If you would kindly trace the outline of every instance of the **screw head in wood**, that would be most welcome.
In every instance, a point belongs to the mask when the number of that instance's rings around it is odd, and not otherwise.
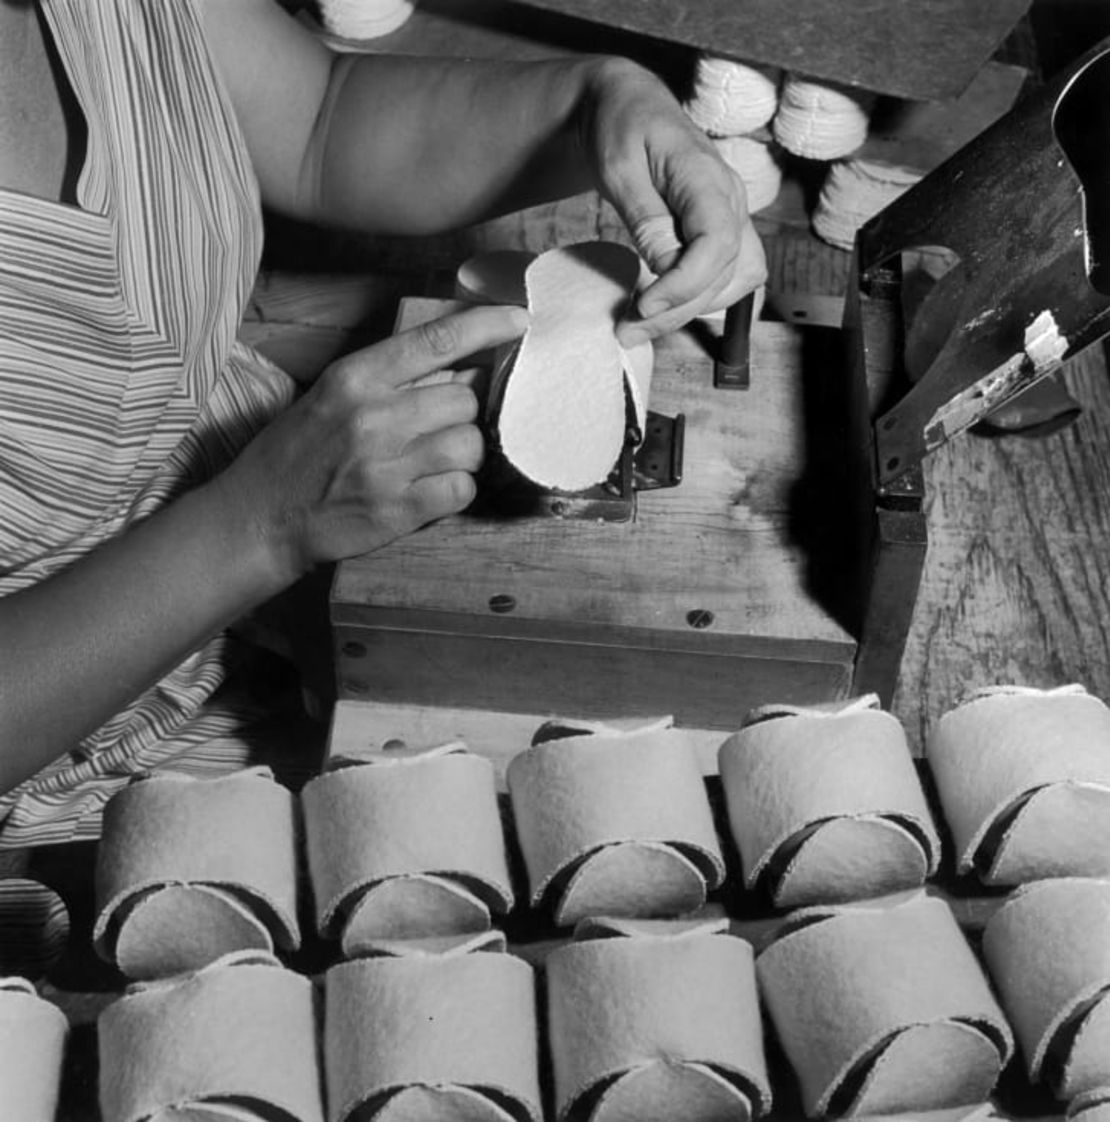
[[[706,609],[693,609],[687,613],[686,618],[688,625],[695,629],[705,629],[712,625],[714,618],[713,613]]]

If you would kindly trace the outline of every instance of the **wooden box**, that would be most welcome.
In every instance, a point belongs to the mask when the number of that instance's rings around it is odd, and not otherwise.
[[[635,521],[623,523],[459,515],[339,567],[331,598],[339,697],[390,704],[603,717],[672,713],[680,725],[732,730],[750,707],[769,702],[814,703],[876,687],[888,703],[917,585],[897,593],[909,603],[869,661],[869,678],[857,675],[860,630],[871,573],[860,530],[871,517],[869,434],[853,424],[852,408],[867,396],[851,387],[864,374],[845,365],[842,332],[760,320],[753,331],[751,389],[742,391],[713,388],[712,340],[689,329],[657,342],[651,408],[661,415],[686,415],[683,479],[677,488],[639,493]],[[407,325],[443,312],[442,301],[408,300],[401,319]],[[911,549],[919,575],[923,537]]]

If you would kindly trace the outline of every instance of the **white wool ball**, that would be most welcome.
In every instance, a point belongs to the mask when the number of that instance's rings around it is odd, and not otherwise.
[[[711,136],[734,136],[751,132],[767,124],[773,118],[777,106],[780,71],[774,68],[742,63],[710,55],[702,55],[698,61],[691,95],[684,106],[692,121]]]

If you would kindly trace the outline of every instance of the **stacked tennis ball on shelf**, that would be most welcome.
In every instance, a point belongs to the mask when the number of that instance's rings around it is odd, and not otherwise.
[[[867,160],[855,155],[865,143],[875,96],[866,91],[773,68],[702,54],[697,61],[691,91],[684,105],[692,121],[705,131],[746,185],[750,212],[756,213],[770,206],[778,196],[783,179],[783,152],[809,160],[830,162],[811,220],[815,233],[839,248],[851,249],[857,229],[922,177],[916,171]]]

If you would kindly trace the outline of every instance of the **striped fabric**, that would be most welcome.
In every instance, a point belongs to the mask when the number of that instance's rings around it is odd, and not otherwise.
[[[87,125],[87,154],[74,207],[0,189],[0,596],[16,592],[50,576],[218,469],[271,417],[292,399],[292,380],[238,341],[235,335],[258,267],[262,236],[258,194],[243,140],[216,75],[191,0],[41,0],[58,51]],[[238,651],[224,635],[197,652],[156,687],[38,776],[0,800],[0,846],[38,844],[97,834],[102,804],[133,772],[159,765],[199,774],[239,766],[250,756],[249,711],[223,684]]]
[[[49,972],[62,956],[69,940],[70,926],[69,913],[60,896],[52,889],[34,880],[22,877],[0,878],[0,976],[18,975],[35,981]]]

